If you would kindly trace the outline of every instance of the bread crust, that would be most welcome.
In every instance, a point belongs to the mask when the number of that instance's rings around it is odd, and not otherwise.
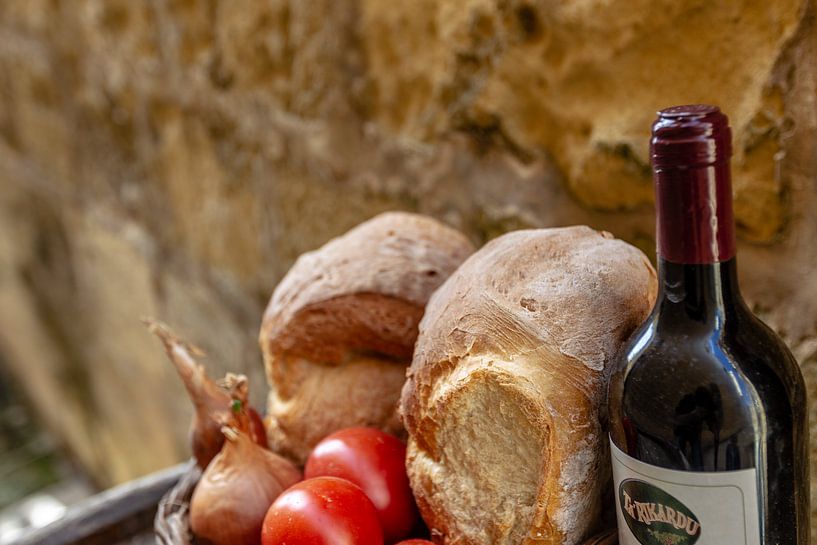
[[[375,426],[393,433],[402,433],[402,426],[396,414],[396,406],[425,305],[432,293],[474,249],[470,241],[459,232],[425,216],[391,211],[363,223],[317,250],[301,256],[276,288],[264,314],[259,338],[271,391],[268,400],[268,428],[271,447],[302,462],[317,441],[338,428],[359,425]]]
[[[641,251],[604,233],[585,227],[517,231],[495,239],[469,258],[431,298],[421,323],[413,359],[402,393],[401,411],[409,436],[408,472],[421,512],[437,543],[464,545],[575,544],[587,537],[600,517],[603,489],[608,486],[609,472],[604,417],[607,385],[613,360],[632,331],[646,319],[654,302],[657,283],[654,269]]]

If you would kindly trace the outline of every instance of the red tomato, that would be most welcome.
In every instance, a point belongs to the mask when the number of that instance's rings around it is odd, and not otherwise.
[[[419,517],[405,468],[406,445],[396,437],[374,428],[348,428],[329,435],[316,446],[308,458],[305,469],[305,477],[330,476],[346,479],[360,486],[371,500],[377,510],[386,543],[392,543],[409,536]]]
[[[376,511],[370,500],[358,486],[348,481],[332,477],[319,477],[297,483],[285,491],[273,503],[264,518],[261,543],[267,545],[383,545],[383,538]]]
[[[424,539],[410,539],[399,542],[397,545],[436,545],[432,542]]]

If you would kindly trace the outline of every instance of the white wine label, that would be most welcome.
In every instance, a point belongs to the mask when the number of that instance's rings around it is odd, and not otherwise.
[[[667,469],[643,463],[622,452],[611,440],[611,447],[619,539],[620,545],[756,545],[760,543],[759,497],[757,491],[757,469],[720,472],[692,472]]]

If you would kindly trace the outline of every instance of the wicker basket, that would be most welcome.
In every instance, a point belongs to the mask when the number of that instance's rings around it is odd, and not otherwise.
[[[587,541],[582,545],[618,545],[618,539],[617,530],[613,528],[600,533]]]
[[[157,541],[160,545],[194,545],[198,543],[190,529],[189,516],[189,504],[193,491],[201,476],[201,471],[192,460],[188,469],[176,485],[165,494],[159,504],[154,524]],[[582,545],[618,545],[616,529],[611,529],[597,535],[587,541]]]
[[[193,545],[198,542],[190,529],[189,512],[190,500],[196,485],[201,477],[201,471],[192,459],[188,468],[179,480],[177,484],[164,495],[159,503],[154,522],[154,528],[158,545]]]

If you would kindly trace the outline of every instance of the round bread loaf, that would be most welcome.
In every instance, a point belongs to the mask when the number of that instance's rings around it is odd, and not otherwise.
[[[604,417],[610,365],[626,339],[647,316],[655,300],[656,274],[644,253],[626,243],[586,227],[516,231],[497,238],[466,260],[433,296],[426,309],[400,405],[409,436],[408,473],[420,510],[437,543],[464,545],[579,544],[601,520],[602,497],[611,475]]]
[[[268,399],[268,436],[273,449],[303,463],[315,443],[332,432],[348,426],[373,426],[392,433],[402,434],[402,425],[397,415],[397,404],[417,334],[418,324],[430,295],[474,249],[471,243],[460,233],[431,218],[408,213],[390,212],[373,218],[321,247],[300,257],[275,290],[264,315],[260,333],[260,339],[270,391]]]

